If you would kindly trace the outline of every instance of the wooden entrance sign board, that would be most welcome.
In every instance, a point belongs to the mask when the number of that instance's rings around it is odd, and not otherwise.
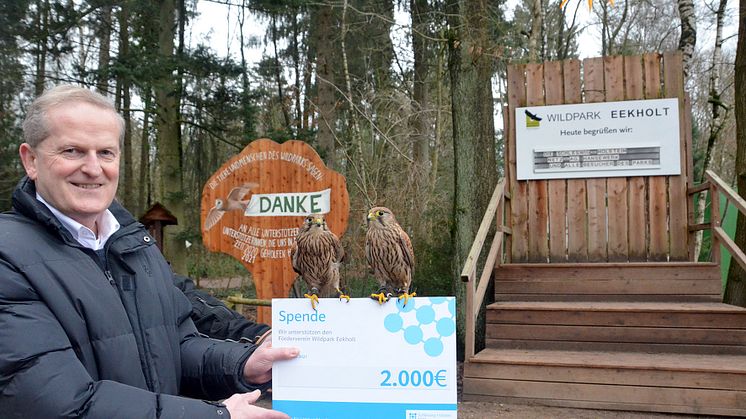
[[[349,212],[349,199],[344,176],[327,168],[315,150],[305,142],[292,140],[280,144],[268,139],[260,139],[252,142],[238,154],[223,164],[208,180],[203,189],[201,203],[201,223],[203,242],[208,251],[225,253],[237,259],[251,272],[258,298],[287,297],[297,275],[292,269],[290,252],[299,228],[309,213],[325,213],[329,229],[341,238],[347,227]],[[270,324],[271,312],[269,308],[258,307],[257,321]]]

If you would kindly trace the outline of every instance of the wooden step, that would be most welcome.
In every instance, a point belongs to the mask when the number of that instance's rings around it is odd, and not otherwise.
[[[543,324],[570,325],[607,325],[653,327],[659,326],[670,327],[688,327],[746,329],[746,308],[720,303],[620,302],[495,302],[487,307],[487,322],[492,323]]]
[[[659,263],[579,263],[557,264],[509,264],[497,266],[494,272],[495,280],[495,301],[555,300],[564,301],[582,300],[617,301],[721,301],[721,291],[722,287],[718,265],[710,263],[670,262]]]
[[[488,306],[486,321],[486,347],[499,348],[552,349],[553,342],[558,345],[556,349],[576,349],[588,344],[594,350],[714,353],[728,354],[746,353],[746,309],[721,303],[681,303],[659,302],[654,303],[618,302],[497,302]]]
[[[746,415],[746,355],[717,355],[626,353],[613,352],[485,349],[465,363],[463,395],[465,400],[489,400],[519,402],[532,402],[558,406],[741,416]]]

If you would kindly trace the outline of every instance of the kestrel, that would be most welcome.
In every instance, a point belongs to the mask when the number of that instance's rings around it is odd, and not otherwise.
[[[366,236],[366,258],[380,287],[377,294],[371,294],[371,298],[376,299],[381,304],[387,301],[392,292],[406,305],[409,299],[414,297],[416,293],[408,294],[412,279],[415,261],[413,249],[410,238],[397,222],[390,209],[383,207],[375,207],[369,210],[367,217],[368,230]]]
[[[255,183],[246,183],[231,190],[225,200],[219,198],[215,200],[215,204],[209,211],[204,223],[203,231],[208,231],[216,225],[223,216],[226,211],[240,210],[245,211],[249,201],[244,199],[251,189],[259,185]]]
[[[306,284],[309,292],[303,295],[311,300],[312,309],[316,310],[316,305],[319,301],[319,296],[326,297],[336,294],[340,299],[345,298],[348,302],[350,297],[339,289],[340,277],[339,268],[344,255],[344,250],[335,234],[328,229],[324,216],[321,213],[307,216],[297,236],[290,253],[293,268],[302,278]]]

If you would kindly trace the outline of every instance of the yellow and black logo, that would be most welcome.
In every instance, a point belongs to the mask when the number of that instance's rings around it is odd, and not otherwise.
[[[536,128],[540,127],[540,122],[542,118],[535,114],[527,110],[525,110],[526,120],[526,127],[529,128]]]

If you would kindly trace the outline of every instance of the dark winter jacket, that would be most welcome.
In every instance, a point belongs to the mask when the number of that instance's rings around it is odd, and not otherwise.
[[[172,272],[143,226],[115,202],[109,208],[122,226],[107,242],[101,258],[79,244],[42,203],[35,199],[35,184],[24,177],[13,194],[13,212],[0,215],[0,418],[29,418],[87,417],[94,418],[225,418],[230,415],[222,405],[178,396],[201,397],[213,400],[249,390],[241,378],[243,365],[253,349],[252,345],[217,341],[199,336],[190,316],[191,306],[183,294],[173,285]]]
[[[174,278],[174,283],[187,297],[190,301],[192,306],[191,318],[200,333],[211,338],[255,343],[269,331],[270,327],[265,324],[251,322],[237,312],[226,307],[223,302],[211,295],[196,288],[194,283],[190,278],[176,274]]]

